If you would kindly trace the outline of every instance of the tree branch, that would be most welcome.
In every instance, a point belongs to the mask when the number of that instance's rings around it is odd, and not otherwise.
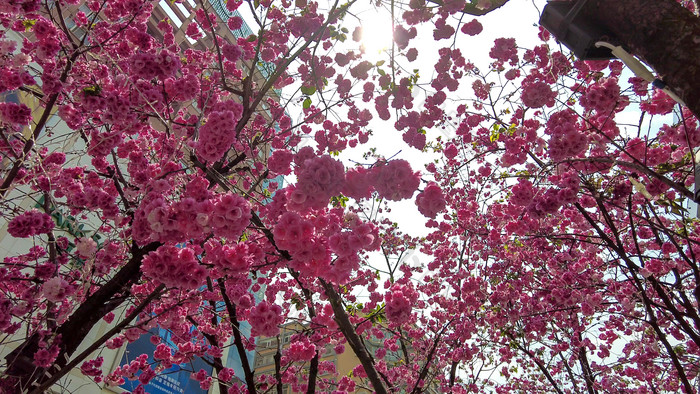
[[[112,337],[117,334],[129,324],[165,289],[165,285],[161,284],[152,291],[127,317],[101,337],[68,363],[57,371],[51,371],[51,374],[46,373],[47,379],[42,382],[38,387],[33,390],[30,394],[40,394],[44,393],[57,381],[95,351]]]
[[[335,290],[332,285],[321,279],[319,279],[326,295],[330,302],[334,312],[335,320],[354,352],[359,359],[374,389],[377,394],[387,394],[388,392],[383,383],[377,371],[374,366],[374,361],[362,343],[361,339],[353,328],[351,323],[342,304],[339,294]]]
[[[256,389],[254,375],[249,364],[247,356],[240,331],[240,325],[237,319],[237,314],[235,305],[231,301],[226,292],[224,281],[217,281],[221,294],[229,316],[229,320],[231,324],[234,337],[234,343],[238,352],[238,353],[244,373],[246,383],[249,393],[253,394],[257,392]]]

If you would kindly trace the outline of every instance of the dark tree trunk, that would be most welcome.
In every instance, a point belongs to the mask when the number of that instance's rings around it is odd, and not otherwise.
[[[653,67],[670,89],[682,99],[695,116],[700,118],[700,19],[673,0],[588,0],[581,11],[581,15],[612,32],[629,51]]]
[[[36,367],[33,363],[34,354],[38,349],[40,337],[36,334],[32,335],[5,358],[8,366],[5,372],[4,381],[0,383],[6,389],[16,389],[18,393],[24,390],[28,390],[34,385],[39,385],[47,373],[53,375],[64,366],[95,324],[99,322],[104,316],[118,307],[128,296],[129,286],[140,278],[140,268],[143,257],[150,252],[156,250],[160,243],[151,243],[142,248],[135,245],[132,248],[132,258],[107,283],[86,299],[67,321],[56,329],[55,333],[61,337],[59,344],[59,355],[52,368],[48,371]]]

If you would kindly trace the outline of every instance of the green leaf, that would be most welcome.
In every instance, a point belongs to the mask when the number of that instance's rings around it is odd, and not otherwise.
[[[341,194],[342,195],[334,196],[331,199],[331,204],[336,207],[341,207],[345,208],[349,199],[350,198],[346,197]]]
[[[311,95],[315,93],[316,92],[316,88],[313,86],[302,86],[301,88],[301,92],[306,95]]]
[[[310,108],[312,102],[311,98],[307,97],[303,102],[303,108],[306,109]]]
[[[304,305],[299,296],[297,295],[293,295],[290,301],[294,306],[295,306],[297,310],[302,310],[304,306]]]
[[[101,87],[98,85],[92,85],[94,86],[90,86],[83,88],[83,93],[84,93],[89,96],[99,96],[101,92]]]
[[[22,23],[26,31],[28,31],[36,24],[37,20],[35,19],[25,19]]]

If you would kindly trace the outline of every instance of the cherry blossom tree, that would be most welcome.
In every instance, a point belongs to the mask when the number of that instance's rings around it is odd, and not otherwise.
[[[152,1],[12,1],[0,2],[3,31],[0,86],[7,98],[0,106],[3,164],[0,194],[8,235],[26,245],[5,256],[0,274],[0,329],[13,349],[4,359],[1,385],[6,392],[43,392],[76,367],[95,381],[115,385],[138,379],[138,392],[165,368],[201,356],[216,372],[191,371],[204,389],[214,384],[226,393],[280,391],[285,384],[304,392],[456,392],[697,392],[700,333],[697,217],[687,203],[700,201],[693,190],[699,134],[696,107],[684,108],[645,81],[627,74],[619,61],[585,62],[561,51],[542,28],[537,46],[522,49],[513,37],[493,41],[487,71],[479,70],[456,43],[479,38],[483,25],[467,15],[509,10],[505,1],[392,2],[385,5],[395,34],[381,61],[370,60],[360,47],[359,2],[227,1],[224,16],[208,1],[198,2],[184,33],[201,46],[184,49],[170,21],[148,25],[155,5]],[[124,346],[155,328],[170,330],[177,348],[159,342],[155,351],[105,374],[96,350]],[[245,357],[259,336],[278,336],[281,323],[294,320],[305,326],[275,358],[275,374],[257,376]],[[429,160],[425,167],[402,156],[382,157],[370,148],[378,125]],[[431,231],[422,238],[392,221],[390,212],[402,199],[413,202]],[[325,347],[342,353],[346,345],[360,360],[351,377],[335,374],[334,364],[320,360]],[[222,359],[222,348],[230,345],[240,358],[244,374],[241,385]],[[663,2],[697,25],[694,1]],[[248,8],[255,33],[234,39],[244,21],[232,11]],[[110,329],[95,341],[86,341],[87,333],[104,319]],[[351,166],[342,156],[365,146],[366,153]],[[435,53],[420,45],[419,33],[430,32]],[[241,334],[241,322],[252,325],[251,336]],[[422,253],[415,263],[408,257],[415,249]]]

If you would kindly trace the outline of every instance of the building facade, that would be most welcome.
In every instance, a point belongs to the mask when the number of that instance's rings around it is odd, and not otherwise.
[[[214,46],[210,32],[200,31],[202,37],[194,39],[186,34],[186,29],[202,5],[194,0],[175,2],[160,0],[155,6],[152,14],[147,23],[149,34],[159,40],[164,39],[156,25],[167,19],[174,29],[176,43],[183,49],[207,50]],[[210,389],[203,389],[189,375],[203,368],[209,375],[215,373],[210,364],[198,359],[189,364],[176,365],[160,374],[145,386],[146,391],[152,394],[189,394],[218,393],[218,386],[214,384]],[[121,365],[127,364],[140,354],[152,354],[155,346],[150,337],[157,336],[162,343],[172,343],[168,330],[155,328],[135,341],[116,348],[102,347],[88,358],[102,357],[104,361],[101,368],[105,375]],[[128,381],[120,386],[109,386],[103,382],[97,383],[75,368],[51,388],[56,393],[68,392],[77,394],[110,393],[121,393],[133,390],[139,384],[138,380]],[[233,44],[237,39],[251,35],[252,31],[245,22],[239,30],[231,30],[226,23],[229,18],[241,15],[227,10],[222,0],[207,0],[205,4],[207,8],[214,11],[219,19],[216,35]],[[0,253],[7,257],[17,250],[28,250],[32,245],[32,240],[15,238],[7,234],[7,220],[0,220]],[[90,10],[86,4],[65,7],[63,15],[66,27],[79,41],[86,32],[74,22],[74,16],[80,11],[90,15]],[[84,236],[69,213],[56,211],[53,215],[58,227],[71,239]],[[222,359],[226,367],[234,369],[236,377],[243,376],[240,357],[231,343],[223,347]],[[101,320],[89,333],[75,353],[79,354],[112,328],[113,324]],[[64,123],[57,114],[53,114],[46,128],[52,131],[50,136],[41,135],[40,140],[77,133]],[[260,62],[256,64],[245,64],[241,65],[258,81],[265,80],[274,70],[270,64]],[[22,102],[32,109],[41,107],[33,96],[17,91],[4,93],[3,102]],[[0,358],[7,356],[14,348],[15,341],[8,339],[0,347]],[[27,209],[38,207],[37,201],[25,197],[17,205]],[[251,326],[243,320],[240,324],[241,335],[250,337]],[[20,34],[9,31],[6,36],[21,45],[24,37]],[[89,157],[75,158],[74,165],[90,166]],[[84,149],[86,145],[79,139],[75,139],[71,148]],[[253,364],[255,351],[249,350],[245,353],[249,363]],[[273,91],[269,94],[274,100],[279,100],[278,91]],[[19,200],[24,192],[19,187],[15,194]],[[114,311],[117,316],[125,314],[124,308]],[[191,112],[198,113],[197,108],[192,105]],[[56,151],[66,147],[56,146]],[[2,164],[6,165],[10,162],[5,160]]]

